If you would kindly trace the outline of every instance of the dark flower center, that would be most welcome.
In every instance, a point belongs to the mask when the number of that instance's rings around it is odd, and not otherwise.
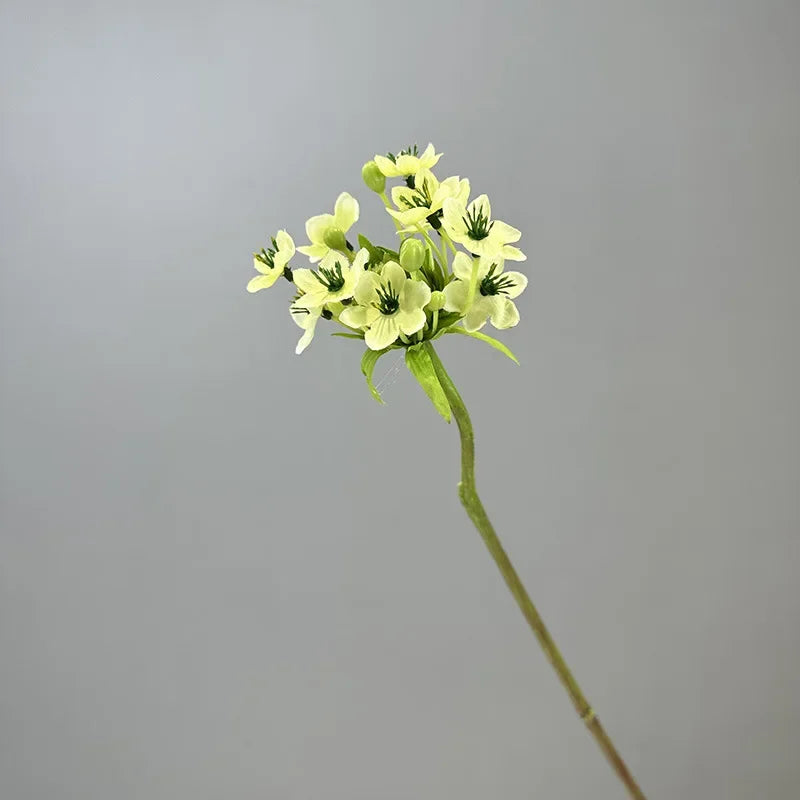
[[[471,212],[467,210],[467,214],[462,219],[467,229],[468,234],[471,239],[478,241],[487,238],[495,222],[489,222],[489,216],[484,213],[482,205],[480,208],[473,208]]]
[[[508,290],[512,288],[515,284],[514,280],[508,276],[503,274],[495,275],[497,264],[492,264],[487,274],[480,283],[480,293],[484,296],[494,296],[500,294],[508,294]]]
[[[395,292],[392,287],[390,280],[386,285],[378,287],[376,291],[379,301],[373,304],[381,313],[388,316],[394,314],[399,308],[399,292]]]
[[[345,279],[342,273],[341,263],[336,260],[335,267],[329,268],[320,266],[318,272],[312,273],[317,280],[325,287],[327,291],[334,293],[340,290],[345,285]]]

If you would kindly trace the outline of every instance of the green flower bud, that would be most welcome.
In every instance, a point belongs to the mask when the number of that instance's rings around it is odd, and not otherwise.
[[[347,249],[347,245],[345,235],[339,228],[332,227],[325,231],[324,242],[329,248],[340,251],[344,251]]]
[[[409,238],[404,240],[400,248],[399,254],[401,266],[409,272],[413,272],[421,268],[424,263],[427,251],[422,242],[415,238]]]
[[[367,187],[371,190],[379,194],[383,193],[385,189],[386,178],[380,170],[375,161],[369,161],[362,167],[362,177]]]
[[[429,302],[426,307],[428,309],[432,311],[441,310],[445,304],[445,296],[443,292],[439,291],[433,291]]]

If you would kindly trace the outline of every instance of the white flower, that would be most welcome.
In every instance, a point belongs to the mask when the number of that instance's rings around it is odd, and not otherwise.
[[[431,289],[424,282],[408,279],[401,265],[389,260],[384,266],[380,275],[372,271],[363,272],[356,285],[355,298],[357,304],[346,307],[341,313],[340,318],[343,323],[355,329],[366,329],[365,342],[371,350],[381,350],[394,343],[401,333],[410,336],[423,328],[427,319],[423,309],[431,297]]]
[[[290,307],[290,314],[297,325],[305,331],[299,340],[296,347],[295,353],[299,355],[304,351],[311,342],[314,336],[316,326],[323,310],[322,306],[309,309],[297,306],[297,300]]]
[[[421,156],[416,145],[400,152],[397,156],[391,155],[387,156],[375,155],[374,160],[385,177],[402,177],[415,174],[422,168],[429,169],[436,165],[442,154],[436,154],[433,144],[429,144]]]
[[[357,281],[364,270],[369,257],[368,251],[362,248],[355,257],[351,265],[345,256],[332,249],[323,257],[316,272],[310,269],[295,269],[293,273],[294,282],[303,295],[293,303],[297,307],[309,309],[353,297]]]
[[[484,193],[466,207],[456,199],[446,199],[443,204],[443,226],[453,241],[461,243],[466,249],[477,255],[501,258],[518,261],[525,260],[526,256],[518,249],[509,245],[521,238],[521,232],[503,222],[491,219],[491,208],[488,198]]]
[[[461,179],[457,176],[449,177],[440,183],[429,169],[423,168],[414,175],[414,189],[401,185],[392,188],[392,199],[398,210],[387,209],[388,213],[401,223],[408,230],[421,223],[441,209],[446,199],[453,198],[463,205],[469,196],[470,186],[468,179]]]
[[[262,248],[261,253],[254,254],[254,267],[261,274],[254,277],[248,282],[247,291],[253,293],[263,289],[271,287],[284,272],[284,268],[295,254],[295,245],[290,235],[284,230],[280,230],[272,241],[273,247],[266,251]]]
[[[463,324],[466,330],[475,331],[484,326],[488,317],[495,328],[503,329],[515,326],[519,321],[519,313],[512,300],[520,295],[527,285],[527,276],[518,272],[503,272],[503,258],[483,258],[473,259],[460,251],[455,257],[452,266],[455,278],[444,289],[446,311],[454,311],[465,316]],[[472,304],[467,308],[470,283],[474,265],[477,269],[474,298]]]
[[[298,251],[308,256],[312,263],[315,263],[324,257],[332,248],[326,241],[330,242],[335,235],[344,239],[344,235],[359,218],[359,206],[357,200],[346,192],[342,192],[336,200],[334,214],[323,214],[312,217],[306,223],[306,232],[311,244],[305,246],[297,247]]]

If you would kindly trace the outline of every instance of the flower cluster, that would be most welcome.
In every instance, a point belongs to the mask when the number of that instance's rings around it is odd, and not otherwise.
[[[447,333],[464,333],[476,336],[507,352],[503,345],[478,332],[487,322],[500,330],[517,325],[520,317],[514,302],[527,285],[526,275],[505,269],[505,261],[523,261],[526,257],[515,245],[522,235],[519,230],[493,217],[489,199],[484,193],[470,201],[470,181],[455,175],[439,181],[432,171],[441,157],[430,144],[421,154],[415,145],[396,154],[377,155],[362,168],[363,182],[381,198],[396,227],[399,243],[391,247],[376,245],[361,234],[354,241],[350,231],[359,218],[359,202],[345,191],[336,200],[333,212],[310,217],[305,227],[309,244],[297,247],[289,234],[283,229],[271,240],[272,246],[254,254],[254,267],[260,273],[249,281],[247,291],[254,292],[271,287],[281,276],[294,284],[296,292],[290,306],[291,317],[303,331],[295,352],[300,353],[310,344],[320,318],[332,321],[342,328],[337,334],[363,340],[370,351],[380,352],[399,347],[410,348]],[[309,257],[311,268],[292,268],[289,263],[297,252]],[[395,177],[399,182],[387,195],[386,181]]]

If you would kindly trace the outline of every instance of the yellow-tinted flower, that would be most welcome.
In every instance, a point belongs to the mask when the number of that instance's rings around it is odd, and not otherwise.
[[[365,342],[371,350],[382,350],[395,342],[401,333],[409,336],[424,328],[426,317],[423,308],[430,300],[431,290],[425,283],[408,278],[402,267],[395,262],[391,261],[384,265],[380,275],[373,271],[363,272],[359,278],[355,292],[356,304],[343,309],[340,318],[343,323],[355,329],[366,329]]]
[[[407,229],[412,229],[439,211],[447,198],[453,198],[463,205],[468,199],[470,188],[469,181],[456,176],[450,177],[440,183],[429,169],[423,168],[414,175],[414,189],[403,185],[392,187],[392,199],[398,210],[388,208],[387,211]]]
[[[365,269],[369,256],[367,249],[360,249],[351,265],[347,257],[331,249],[322,259],[317,270],[305,269],[296,269],[293,273],[295,285],[304,294],[293,304],[299,307],[309,309],[329,303],[342,301],[353,297],[357,281]]]
[[[375,155],[374,161],[385,177],[402,177],[415,174],[422,168],[430,169],[436,165],[442,154],[435,153],[434,145],[429,144],[423,153],[419,154],[417,145],[401,151],[398,155],[388,154],[387,156]]]
[[[298,251],[308,256],[312,263],[319,261],[332,249],[327,242],[342,237],[359,218],[359,204],[348,192],[342,192],[337,199],[333,214],[323,214],[312,217],[306,223],[306,233],[311,244],[297,248]]]
[[[454,311],[464,316],[463,327],[469,331],[475,331],[484,326],[488,318],[495,328],[504,329],[515,326],[519,321],[519,313],[512,299],[520,295],[527,285],[527,276],[518,272],[503,272],[503,259],[481,257],[475,260],[460,251],[454,258],[452,266],[455,279],[444,288],[445,303],[444,307],[446,311]],[[475,291],[473,301],[469,306],[469,288],[472,277],[473,268],[477,268]]]
[[[286,266],[295,253],[295,245],[290,235],[284,230],[280,230],[272,241],[273,247],[266,250],[262,248],[261,252],[254,255],[254,267],[261,274],[254,277],[248,282],[247,291],[253,293],[272,286],[284,272]]]
[[[443,204],[443,226],[453,241],[461,243],[468,251],[477,255],[518,261],[525,260],[526,256],[517,248],[508,244],[519,241],[522,232],[505,223],[497,220],[491,220],[491,209],[488,197],[483,193],[466,207],[456,199],[447,198]]]

